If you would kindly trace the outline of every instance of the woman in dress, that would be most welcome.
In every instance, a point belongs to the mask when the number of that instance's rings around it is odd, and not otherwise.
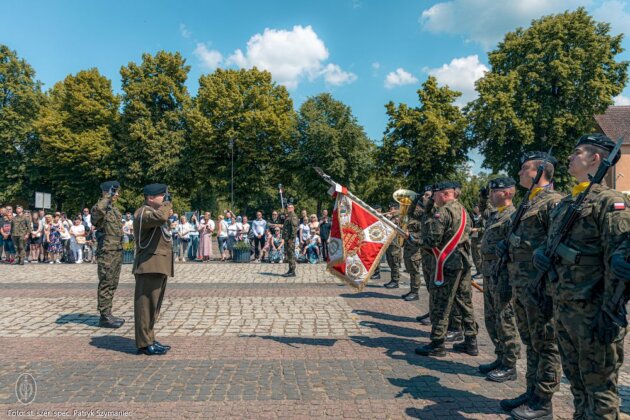
[[[275,228],[275,235],[274,233],[271,249],[271,263],[282,263],[284,252],[284,241],[282,237],[280,228]]]
[[[60,214],[56,212],[54,220],[51,215],[46,215],[46,221],[47,227],[46,236],[48,244],[48,256],[49,264],[57,263],[57,264],[61,263],[60,259],[63,252],[63,245],[61,239],[61,234],[64,230],[64,226],[60,221]]]
[[[212,256],[212,236],[215,229],[215,224],[211,217],[211,212],[205,212],[201,222],[198,227],[199,237],[199,252],[198,250],[199,257],[202,261],[206,262],[210,260]]]
[[[32,230],[30,234],[30,263],[37,263],[39,262],[42,249],[43,235],[43,222],[40,221],[39,215],[36,211],[32,215]]]

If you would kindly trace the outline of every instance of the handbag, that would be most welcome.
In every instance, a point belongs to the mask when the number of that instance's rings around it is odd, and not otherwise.
[[[84,245],[86,242],[86,237],[84,236],[75,236],[75,241],[76,239],[77,244],[82,245]]]

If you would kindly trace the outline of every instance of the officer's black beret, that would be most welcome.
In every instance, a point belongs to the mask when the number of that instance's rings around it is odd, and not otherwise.
[[[146,196],[154,196],[162,194],[165,194],[167,191],[167,185],[165,184],[161,184],[153,183],[155,184],[150,184],[145,186],[143,189],[143,194]]]
[[[461,184],[457,182],[453,181],[443,181],[433,185],[433,191],[435,192],[447,189],[452,189],[461,188]]]
[[[390,202],[389,204],[389,208],[398,208],[398,203],[396,202]]]
[[[112,187],[117,190],[118,189],[120,188],[120,183],[117,181],[113,180],[111,181],[107,181],[100,184],[101,191],[106,192],[108,192]]]
[[[430,192],[428,191],[433,191],[433,185],[429,184],[427,185],[425,185],[422,190],[423,193]]]
[[[578,140],[577,146],[584,145],[591,145],[602,149],[610,153],[615,148],[616,144],[613,140],[606,136],[602,134],[598,133],[582,135]],[[615,163],[619,160],[620,156],[620,152],[614,157],[612,157],[612,162]]]
[[[516,185],[515,181],[513,178],[509,177],[500,177],[502,178],[497,178],[489,181],[489,185],[488,183],[490,189],[500,189],[512,187]]]
[[[521,167],[525,162],[533,160],[544,160],[547,155],[547,152],[539,151],[529,151],[525,152],[521,155],[520,162]],[[557,159],[550,155],[547,161],[555,167],[558,163]]]

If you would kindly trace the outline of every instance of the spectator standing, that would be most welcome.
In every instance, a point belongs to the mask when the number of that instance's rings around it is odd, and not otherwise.
[[[233,218],[228,226],[228,235],[227,248],[231,259],[233,255],[233,248],[237,240],[239,233],[239,225],[243,224],[236,221],[239,220]]]
[[[218,221],[218,228],[217,239],[218,243],[219,251],[221,255],[221,261],[224,261],[226,256],[228,236],[228,224],[224,217],[225,216],[220,215]]]
[[[271,219],[268,224],[270,229],[272,233],[274,233],[276,228],[282,229],[284,222],[284,215],[279,215],[277,211],[273,210]]]
[[[60,222],[63,229],[60,230],[60,234],[62,245],[62,251],[61,260],[65,262],[70,262],[70,234],[69,229],[71,225],[67,219],[65,212],[60,214]]]
[[[31,220],[30,215],[25,214],[23,207],[18,205],[16,208],[17,215],[11,219],[11,234],[17,258],[16,264],[23,265],[26,258],[26,242],[30,235],[31,229]]]
[[[310,236],[310,227],[308,219],[305,215],[301,220],[301,224],[299,226],[298,231],[298,235],[300,247],[300,253],[302,252],[308,241]]]
[[[43,235],[43,221],[39,219],[39,215],[36,211],[32,215],[32,222],[29,243],[30,250],[29,254],[29,258],[31,263],[38,263],[40,259],[42,249]]]
[[[54,217],[47,215],[46,220],[47,227],[46,232],[46,236],[48,244],[48,260],[50,264],[57,263],[57,264],[61,263],[61,258],[63,251],[63,244],[61,238],[61,233],[64,229],[63,225],[60,220],[60,214],[56,213]]]
[[[273,240],[273,235],[269,229],[265,230],[264,239],[264,245],[260,253],[260,262],[264,262],[268,261],[271,262],[270,259]]]
[[[70,249],[72,253],[74,262],[78,264],[83,263],[83,247],[86,242],[86,236],[85,227],[82,222],[82,218],[80,217],[75,218],[73,226],[71,226],[70,231],[71,238],[70,241]]]
[[[191,229],[189,235],[190,241],[188,251],[188,260],[193,261],[197,259],[198,250],[199,244],[199,233],[198,228],[199,226],[196,213],[193,213],[189,222]]]
[[[11,230],[13,215],[13,210],[11,206],[6,206],[4,216],[2,222],[2,230],[1,232],[3,240],[3,245],[5,256],[5,262],[12,264],[15,262],[15,255],[16,253],[14,243],[11,234]]]
[[[322,252],[322,257],[324,261],[328,261],[329,255],[328,251],[328,247],[330,236],[331,229],[332,225],[331,221],[329,219],[327,210],[324,210],[323,217],[320,223],[320,232]]]
[[[211,212],[205,212],[201,222],[198,227],[199,237],[199,256],[202,261],[209,261],[212,256],[212,236],[215,229],[215,223],[212,219]]]
[[[123,242],[128,243],[128,242],[132,242],[134,238],[133,227],[133,217],[131,213],[132,212],[127,212],[125,216],[125,220],[123,226]]]
[[[169,218],[169,223],[171,231],[172,239],[172,243],[174,262],[175,260],[180,261],[180,239],[178,231],[179,222],[179,218],[177,213],[173,213]]]
[[[185,261],[188,254],[188,249],[190,242],[190,234],[192,227],[187,221],[186,216],[181,216],[177,229],[178,236],[180,241],[179,258],[180,261]]]
[[[254,250],[254,256],[257,261],[260,261],[260,252],[263,247],[266,246],[266,240],[267,222],[263,219],[261,210],[256,213],[256,219],[252,223],[252,227]]]
[[[242,218],[241,240],[248,242],[246,243],[250,243],[250,238],[251,226],[249,222],[248,221],[248,217],[244,215]]]
[[[84,208],[82,214],[82,220],[85,227],[85,232],[89,232],[92,226],[91,218],[90,209],[86,208]],[[43,216],[43,211],[40,210],[40,216]]]

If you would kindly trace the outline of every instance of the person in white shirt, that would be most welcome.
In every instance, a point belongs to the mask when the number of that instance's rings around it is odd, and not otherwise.
[[[210,260],[212,256],[212,236],[215,229],[215,224],[211,217],[211,212],[205,212],[202,218],[200,223],[197,228],[200,236],[199,243],[199,249],[198,253],[201,260],[206,262]]]
[[[266,238],[265,233],[267,230],[267,223],[262,217],[262,212],[258,211],[256,214],[256,219],[252,221],[251,225],[252,225],[253,238],[254,248],[254,256],[257,261],[260,261],[260,252],[262,248],[267,246],[268,238]]]
[[[223,215],[219,215],[218,222],[218,228],[217,239],[219,251],[221,255],[221,261],[224,261],[226,257],[227,246],[228,236],[228,224],[225,219]]]
[[[299,227],[298,234],[299,241],[300,245],[300,252],[303,252],[308,242],[310,235],[310,228],[309,224],[308,219],[306,216],[301,219],[301,223]]]
[[[321,240],[318,234],[318,230],[312,230],[308,239],[307,244],[301,254],[307,256],[309,262],[313,264],[319,262],[320,258],[320,252],[319,247],[321,244]]]
[[[70,237],[70,250],[73,256],[75,263],[79,264],[83,262],[82,255],[83,257],[83,247],[86,242],[86,234],[84,225],[82,223],[82,217],[78,217],[74,219],[74,224],[70,227],[69,231]]]
[[[180,240],[179,249],[179,261],[185,261],[188,254],[188,249],[190,242],[190,234],[193,230],[192,226],[187,221],[186,216],[180,216],[180,222],[177,227],[178,236]]]

